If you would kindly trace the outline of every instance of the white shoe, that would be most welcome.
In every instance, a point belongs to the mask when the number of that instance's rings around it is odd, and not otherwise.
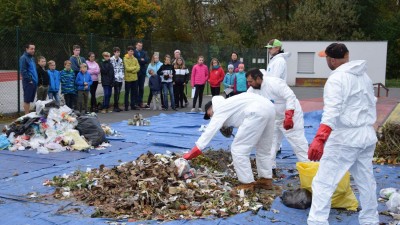
[[[197,109],[193,108],[192,107],[191,112],[196,112],[196,110]]]
[[[202,112],[202,109],[200,108],[198,108],[198,112]]]

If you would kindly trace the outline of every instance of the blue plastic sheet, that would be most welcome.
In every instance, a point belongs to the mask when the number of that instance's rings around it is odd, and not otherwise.
[[[102,164],[109,166],[117,165],[122,161],[128,161],[136,159],[140,155],[148,151],[163,153],[167,151],[183,152],[192,147],[197,139],[201,134],[199,127],[208,123],[202,119],[202,114],[192,113],[176,113],[168,115],[163,114],[150,118],[151,126],[143,127],[128,126],[126,121],[111,124],[112,128],[123,133],[123,137],[118,137],[110,140],[112,147],[102,150],[94,150],[87,152],[65,152],[42,155],[36,154],[36,151],[24,151],[18,152],[0,151],[0,214],[0,224],[38,224],[42,225],[53,224],[106,224],[113,219],[95,218],[89,218],[95,208],[71,201],[42,200],[38,202],[28,197],[33,191],[43,195],[52,193],[55,189],[41,185],[44,181],[58,175],[67,174],[78,169],[95,168]],[[173,225],[188,224],[289,224],[306,224],[308,210],[301,210],[288,208],[282,204],[278,197],[272,204],[273,211],[261,210],[256,214],[249,212],[233,216],[226,219],[207,219],[187,221],[183,220],[172,221],[164,223]],[[399,187],[399,167],[387,166],[376,166],[377,191],[383,188],[392,187]],[[281,154],[277,158],[278,167],[288,169],[295,169],[296,158],[289,144],[284,140]],[[319,125],[321,117],[321,111],[305,113],[306,138],[311,141]],[[332,210],[329,220],[330,224],[358,224],[358,213],[348,215],[340,211]],[[233,138],[227,139],[218,133],[210,144],[210,148],[217,149],[221,148],[228,149]],[[286,173],[287,177],[276,183],[282,185],[297,174]],[[158,221],[142,221],[128,224],[158,224]],[[388,222],[392,218],[380,215],[381,222]],[[385,210],[385,204],[379,203],[379,211]],[[11,176],[17,172],[19,176]],[[74,208],[80,208],[76,212]]]

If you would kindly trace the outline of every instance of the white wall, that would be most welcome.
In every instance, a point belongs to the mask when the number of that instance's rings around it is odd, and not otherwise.
[[[324,49],[330,44],[335,41],[329,41],[325,42],[321,41],[283,41],[283,48],[285,52],[291,52],[291,57],[287,60],[288,70],[288,74],[287,81],[288,85],[294,86],[296,82],[296,78],[328,78],[331,71],[327,65],[326,59],[318,56],[318,52]],[[367,72],[373,83],[381,83],[385,84],[386,72],[387,50],[387,41],[375,41],[371,42],[367,41],[342,41],[347,47],[349,51],[350,60],[367,60]],[[298,52],[315,52],[314,63],[314,74],[305,74],[297,73]]]

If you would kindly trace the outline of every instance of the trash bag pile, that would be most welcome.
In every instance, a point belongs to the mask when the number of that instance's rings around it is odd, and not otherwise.
[[[382,164],[386,163],[391,164],[400,164],[400,123],[396,122],[387,122],[384,126],[379,128],[377,135],[379,140],[376,147],[375,153],[374,162]]]
[[[17,119],[12,123],[3,128],[3,138],[0,138],[2,148],[12,151],[31,149],[36,149],[38,154],[47,154],[51,152],[59,152],[69,150],[86,150],[100,145],[106,141],[106,135],[96,116],[94,115],[88,115],[80,116],[76,114],[66,105],[59,107],[53,100],[48,101],[38,101],[36,104],[36,111],[23,116]],[[6,136],[7,141],[3,140]]]
[[[150,120],[148,119],[143,118],[143,116],[141,114],[137,113],[137,115],[136,113],[132,119],[128,119],[128,125],[139,126],[149,126],[150,124]]]
[[[197,169],[188,167],[188,162],[175,153],[159,154],[148,153],[140,155],[136,160],[120,164],[111,168],[101,165],[97,168],[84,171],[76,171],[69,175],[56,176],[52,180],[48,180],[43,184],[56,187],[53,196],[57,199],[66,199],[72,197],[89,205],[97,207],[91,217],[102,217],[133,220],[154,220],[165,221],[181,219],[214,218],[225,217],[248,211],[256,211],[263,207],[268,210],[275,198],[281,194],[278,186],[272,191],[258,190],[251,192],[234,189],[232,184],[225,179],[229,174],[223,171],[212,170],[206,166],[197,164]]]

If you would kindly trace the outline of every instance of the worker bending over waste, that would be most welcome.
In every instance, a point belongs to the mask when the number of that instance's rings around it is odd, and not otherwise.
[[[249,86],[250,86],[247,92],[257,94],[262,96],[274,103],[276,114],[275,119],[275,123],[271,153],[273,158],[273,163],[272,168],[276,168],[276,155],[283,136],[285,136],[297,157],[300,162],[309,161],[307,156],[308,148],[308,143],[305,137],[304,130],[304,121],[302,108],[298,100],[293,92],[286,83],[285,81],[279,78],[269,76],[265,76],[259,69],[251,69],[246,74],[246,78]]]
[[[243,93],[226,99],[221,96],[216,96],[209,102],[205,105],[205,112],[204,119],[211,119],[205,131],[199,138],[190,152],[183,155],[183,158],[189,160],[199,156],[220,128],[225,127],[238,127],[238,130],[231,146],[231,150],[234,166],[238,179],[242,184],[235,189],[251,189],[255,188],[272,189],[272,176],[271,157],[272,131],[274,126],[275,114],[274,104],[266,99],[258,95],[251,93]],[[256,160],[259,179],[255,182],[251,167],[250,153],[256,147]]]
[[[352,175],[360,193],[360,201],[362,209],[359,215],[359,224],[364,225],[379,225],[379,218],[377,208],[376,183],[373,173],[372,161],[377,140],[376,134],[373,126],[376,120],[376,100],[372,82],[366,72],[366,60],[349,61],[349,52],[346,46],[340,43],[333,43],[318,54],[322,57],[326,57],[327,64],[332,71],[324,87],[324,107],[320,126],[308,152],[309,159],[316,161],[321,159],[318,171],[312,182],[312,204],[308,219],[308,225],[327,225],[331,204],[331,197],[339,182],[348,170]]]

